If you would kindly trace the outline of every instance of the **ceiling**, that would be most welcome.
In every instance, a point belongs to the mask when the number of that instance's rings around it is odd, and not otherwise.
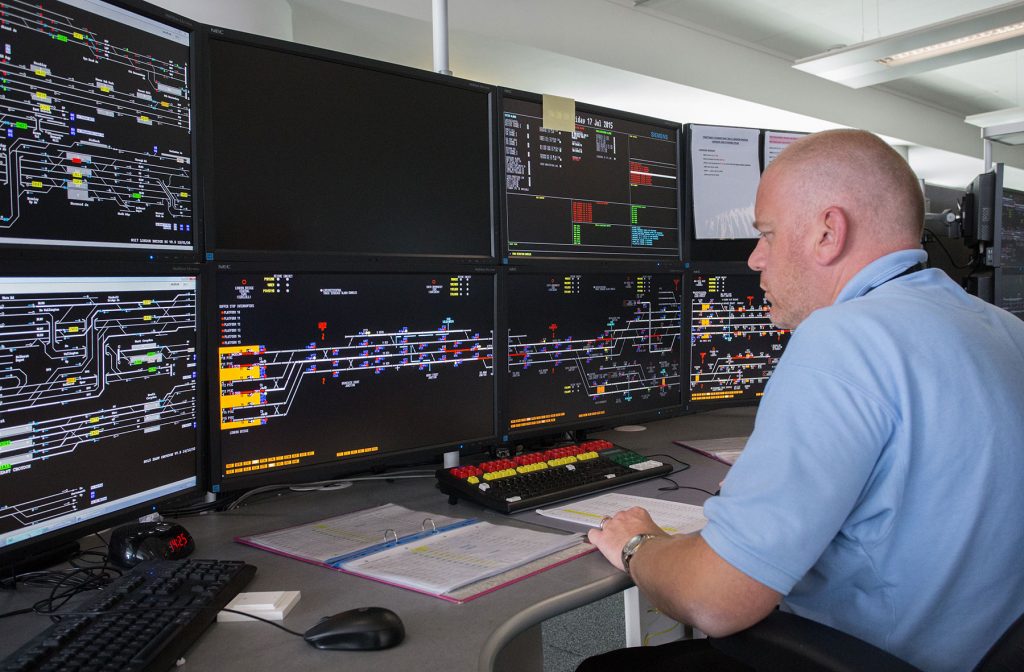
[[[639,0],[632,3],[637,10],[666,20],[702,30],[728,40],[794,61],[819,54],[841,45],[846,46],[939,22],[1008,3],[1003,0]],[[887,91],[910,97],[962,117],[968,115],[1024,105],[1024,52],[1012,52],[941,69],[877,86]]]
[[[450,68],[459,77],[530,91],[554,94],[597,105],[675,121],[812,131],[843,126],[870,129],[904,150],[914,171],[931,184],[962,188],[984,169],[979,129],[964,122],[964,116],[1024,105],[1024,54],[1011,53],[857,90],[791,68],[794,61],[821,53],[833,47],[861,42],[1006,4],[998,0],[575,0],[448,0]],[[431,2],[424,0],[178,0],[152,0],[201,21],[423,69],[432,69]],[[995,144],[992,159],[1005,163],[1010,186],[1024,190],[1024,148]]]

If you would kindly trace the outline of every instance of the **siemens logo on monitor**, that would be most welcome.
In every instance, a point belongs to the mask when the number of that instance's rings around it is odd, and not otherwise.
[[[664,140],[670,140],[669,134],[661,132],[651,131],[650,136],[655,139]]]

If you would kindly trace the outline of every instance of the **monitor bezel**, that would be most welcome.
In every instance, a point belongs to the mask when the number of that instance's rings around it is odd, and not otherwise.
[[[570,422],[513,430],[509,428],[512,417],[510,413],[508,387],[508,290],[507,281],[510,276],[521,275],[570,274],[603,274],[676,275],[681,278],[681,286],[685,285],[687,278],[686,273],[680,265],[669,268],[654,268],[640,265],[622,266],[579,262],[575,263],[539,264],[516,264],[503,267],[500,301],[502,319],[499,324],[505,358],[500,370],[504,393],[499,400],[501,442],[505,444],[559,437],[566,434],[601,430],[623,425],[647,422],[674,417],[683,414],[687,397],[684,393],[682,371],[689,371],[687,352],[683,350],[684,335],[683,324],[684,315],[680,315],[679,349],[680,381],[678,401],[659,408],[634,411],[611,416],[605,415],[592,418],[576,419]],[[682,295],[680,301],[681,311],[685,311]]]
[[[30,538],[8,547],[0,547],[0,576],[6,576],[22,563],[31,563],[34,558],[46,558],[47,552],[90,535],[155,512],[168,503],[190,501],[201,495],[205,490],[204,469],[207,459],[206,401],[204,332],[206,328],[206,317],[203,305],[203,275],[200,265],[190,262],[162,263],[127,262],[118,265],[116,274],[110,273],[110,264],[99,261],[64,261],[43,263],[23,259],[4,263],[2,277],[146,277],[193,276],[196,280],[196,349],[197,357],[195,451],[195,483],[183,489],[119,509]]]
[[[256,35],[215,26],[204,26],[196,40],[201,68],[197,70],[197,98],[203,102],[202,111],[196,120],[197,136],[202,138],[199,193],[204,206],[204,260],[209,261],[257,261],[267,263],[285,261],[305,266],[318,264],[324,258],[356,263],[371,262],[389,263],[400,260],[439,259],[447,263],[472,265],[497,260],[498,232],[498,202],[496,197],[498,186],[498,131],[496,123],[497,89],[492,85],[299,43]],[[219,247],[217,243],[217,224],[214,220],[213,198],[216,194],[215,170],[212,147],[214,128],[212,113],[212,80],[209,44],[214,40],[257,49],[263,49],[440,85],[485,94],[488,101],[486,124],[490,127],[487,140],[489,156],[489,222],[480,224],[488,227],[491,253],[478,255],[413,254],[386,252],[351,252],[324,250],[268,250]]]
[[[542,265],[557,261],[565,261],[569,263],[613,263],[617,265],[647,266],[675,268],[682,262],[684,250],[684,222],[683,207],[686,199],[684,193],[687,183],[685,172],[686,167],[682,157],[683,126],[678,122],[656,118],[626,111],[613,109],[576,101],[576,111],[615,118],[630,122],[661,126],[675,133],[677,181],[676,206],[677,243],[675,257],[658,257],[651,255],[639,255],[635,257],[624,255],[609,256],[597,255],[568,255],[546,254],[534,257],[512,257],[509,250],[508,225],[508,215],[506,206],[506,176],[504,156],[499,157],[497,198],[500,206],[500,254],[503,264],[517,266]],[[499,88],[494,123],[497,130],[503,129],[504,103],[506,98],[542,105],[544,95],[510,88]],[[503,150],[503,145],[499,145],[499,149]]]
[[[492,341],[495,358],[491,386],[494,402],[491,406],[491,434],[468,437],[437,444],[418,446],[334,462],[319,463],[282,470],[227,477],[223,475],[219,410],[218,334],[211,328],[206,335],[207,367],[208,458],[206,462],[206,480],[212,492],[219,494],[239,491],[261,486],[328,480],[341,480],[345,477],[368,471],[379,471],[385,468],[431,462],[448,452],[470,454],[493,446],[497,443],[499,385],[498,380],[498,354],[502,352],[503,344],[495,337]],[[427,260],[407,260],[400,263],[342,263],[332,258],[322,258],[299,263],[284,260],[268,262],[220,260],[203,265],[205,305],[209,311],[216,311],[216,274],[253,272],[266,273],[379,275],[403,275],[427,273],[446,273],[484,275],[492,277],[492,300],[491,323],[496,324],[498,309],[497,267],[492,264],[458,265],[443,259]]]
[[[200,179],[197,160],[199,147],[197,125],[198,112],[197,79],[196,74],[198,61],[197,48],[197,39],[203,25],[184,16],[142,0],[97,0],[106,4],[129,11],[189,33],[189,84],[191,92],[190,109],[192,128],[190,132],[192,208],[192,245],[190,249],[162,248],[158,249],[109,247],[102,245],[78,245],[7,243],[0,240],[0,253],[16,251],[20,258],[36,260],[67,259],[72,263],[86,254],[91,259],[102,259],[121,262],[147,261],[158,263],[187,263],[200,261],[204,238],[202,227],[201,201],[199,194]]]

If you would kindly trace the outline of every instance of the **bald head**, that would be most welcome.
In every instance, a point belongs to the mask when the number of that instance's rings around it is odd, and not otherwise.
[[[861,130],[844,129],[820,132],[800,139],[789,146],[768,166],[762,179],[773,183],[793,199],[792,205],[811,215],[829,206],[843,207],[852,222],[851,239],[858,247],[877,247],[882,251],[902,249],[918,245],[923,228],[924,212],[923,198],[917,178],[903,157],[875,135]]]
[[[923,221],[923,199],[918,182],[904,159],[876,136],[861,130],[838,130],[809,135],[791,144],[771,163],[762,176],[755,206],[755,226],[761,235],[747,263],[760,274],[760,282],[770,303],[773,322],[784,328],[794,328],[815,310],[832,304],[849,281],[868,264],[892,252],[919,247]]]

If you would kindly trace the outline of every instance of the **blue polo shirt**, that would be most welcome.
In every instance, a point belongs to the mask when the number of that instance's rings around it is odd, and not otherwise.
[[[720,494],[704,505],[709,523],[701,534],[716,553],[744,573],[784,595],[783,608],[862,638],[927,671],[970,670],[1024,607],[1024,321],[967,294],[938,269],[899,274],[926,257],[921,250],[903,250],[871,262],[846,285],[833,305],[813,312],[794,333],[766,389],[747,448],[728,475]]]

